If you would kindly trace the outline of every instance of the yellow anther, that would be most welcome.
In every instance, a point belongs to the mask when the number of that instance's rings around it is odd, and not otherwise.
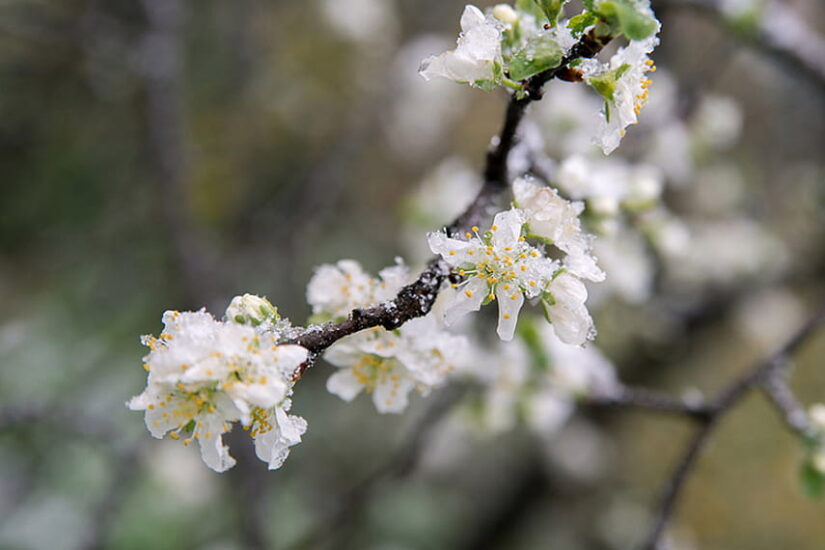
[[[472,234],[470,232],[466,232],[465,235],[465,237],[470,238],[472,237]]]
[[[155,407],[154,404],[150,404],[146,407],[150,410],[154,410]]]
[[[491,228],[492,231],[496,231],[498,230],[498,226],[496,225],[492,225]]]
[[[150,369],[150,365],[144,362],[143,367],[146,371],[149,371]]]
[[[535,287],[536,285],[536,281],[530,281],[529,284],[531,287]]]
[[[171,432],[169,435],[171,439],[175,440],[179,440],[180,438],[179,434],[175,432]]]
[[[512,286],[508,284],[504,284],[506,285],[503,285],[504,290],[509,290],[511,287]]]
[[[505,313],[502,317],[505,319],[510,319],[510,315]]]
[[[519,237],[518,240],[520,242],[524,242],[526,240],[525,237]]]
[[[473,296],[473,292],[470,290],[465,290],[465,294],[467,297],[471,297]]]
[[[453,288],[457,288],[458,286],[458,284],[456,283],[452,283],[451,286]]]
[[[518,294],[514,294],[510,296],[511,300],[517,300],[518,298]]]
[[[491,293],[489,294],[488,295],[488,299],[493,300],[495,300],[495,294]]]
[[[653,66],[654,63],[653,60],[649,59],[644,62],[648,67]]]
[[[452,250],[450,252],[449,250],[449,255],[454,256],[456,253],[456,251]]]
[[[525,271],[527,270],[527,266],[523,265],[521,266],[520,267],[521,271]]]
[[[480,231],[479,230],[479,227],[477,226],[472,226],[471,231],[476,232]]]
[[[474,255],[474,253],[475,251],[471,249],[470,251],[469,249],[467,253],[470,255]]]
[[[182,364],[180,368],[183,371],[185,371],[189,369],[190,368],[188,364]]]

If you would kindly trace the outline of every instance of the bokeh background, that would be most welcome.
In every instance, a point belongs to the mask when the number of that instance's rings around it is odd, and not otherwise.
[[[405,416],[378,415],[364,397],[348,405],[324,390],[331,368],[321,361],[297,387],[293,412],[307,418],[310,428],[281,471],[268,472],[242,438],[228,437],[240,465],[222,476],[207,469],[195,449],[149,438],[140,414],[128,412],[123,403],[144,386],[139,335],[159,332],[162,310],[207,308],[219,315],[234,295],[247,292],[268,296],[297,325],[309,315],[303,291],[315,265],[352,257],[374,272],[410,251],[410,241],[450,220],[415,198],[421,183],[447,158],[459,158],[476,173],[501,119],[507,97],[439,81],[426,85],[416,73],[420,60],[453,44],[463,3],[451,0],[186,1],[182,0],[5,0],[0,3],[0,444],[0,549],[226,549],[307,547],[405,549],[492,548],[627,549],[643,535],[656,494],[691,428],[685,421],[628,411],[582,410],[554,437],[540,437],[524,427],[493,435],[459,429],[452,411],[439,416],[409,463],[399,463],[418,424],[449,389],[415,400]],[[656,266],[652,293],[640,300],[604,297],[597,313],[598,343],[626,381],[674,392],[712,391],[732,379],[797,325],[825,292],[825,176],[825,106],[823,87],[780,58],[767,54],[705,14],[673,3],[656,5],[664,25],[656,63],[675,85],[686,119],[701,98],[711,93],[734,99],[741,113],[741,140],[697,163],[723,170],[697,171],[664,197],[675,214],[692,209],[719,221],[747,219],[774,248],[737,271],[723,260],[742,247],[742,232],[708,225],[711,239],[691,244],[691,257],[703,257],[710,241],[720,245],[699,271],[721,274],[690,285],[671,275],[697,269],[687,263]],[[825,504],[804,497],[796,480],[801,448],[763,398],[755,394],[725,420],[690,482],[673,529],[678,548],[728,550],[821,549],[825,540]],[[825,400],[825,335],[820,335],[798,356],[792,384],[805,404]],[[818,0],[786,2],[812,29],[825,34],[825,10]],[[645,155],[632,141],[643,117],[618,154]],[[435,221],[421,227],[422,207]]]

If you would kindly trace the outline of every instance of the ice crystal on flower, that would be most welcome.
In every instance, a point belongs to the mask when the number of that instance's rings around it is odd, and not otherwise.
[[[493,82],[496,78],[496,66],[500,69],[501,59],[501,47],[502,23],[492,15],[486,16],[475,6],[467,5],[461,17],[461,31],[456,49],[425,59],[422,63],[419,73],[428,80],[434,77],[440,77],[462,83]]]

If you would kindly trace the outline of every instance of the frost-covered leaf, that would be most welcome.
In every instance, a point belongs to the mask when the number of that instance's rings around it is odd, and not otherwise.
[[[627,0],[610,0],[599,3],[597,11],[599,16],[615,29],[631,40],[641,40],[653,34],[658,28],[656,20],[648,13],[642,12],[637,5]]]
[[[564,53],[561,47],[555,41],[539,36],[528,42],[526,46],[512,56],[509,66],[509,74],[511,79],[521,81],[546,70],[557,67],[561,62]]]
[[[574,35],[575,36],[579,35],[587,28],[592,25],[595,25],[599,20],[597,15],[591,11],[587,11],[575,16],[570,19],[567,26]]]

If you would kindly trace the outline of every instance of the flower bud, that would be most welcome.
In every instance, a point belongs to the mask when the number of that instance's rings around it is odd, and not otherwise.
[[[270,303],[267,299],[254,295],[248,294],[241,296],[237,296],[233,298],[225,313],[226,319],[241,324],[249,324],[253,326],[257,326],[266,321],[271,321],[280,319],[277,308]]]
[[[518,19],[518,15],[509,4],[498,4],[493,8],[492,15],[498,20],[506,24],[514,25]]]

